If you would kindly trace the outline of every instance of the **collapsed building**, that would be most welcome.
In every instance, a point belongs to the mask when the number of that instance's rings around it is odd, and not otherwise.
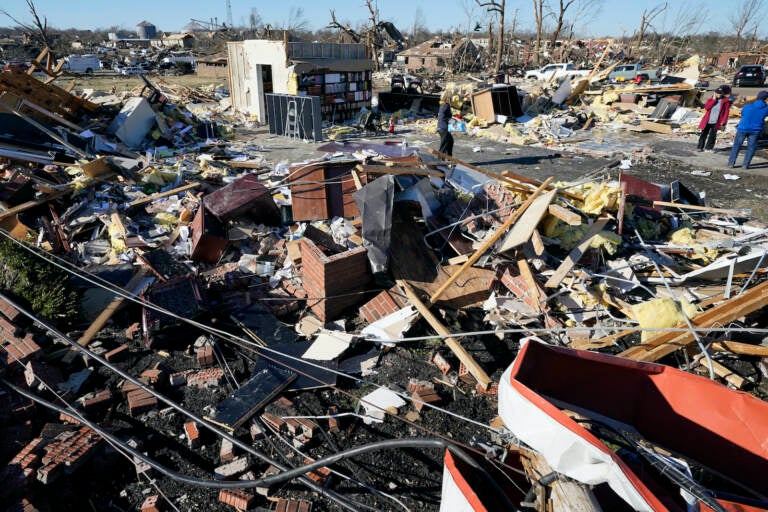
[[[686,510],[765,510],[767,404],[754,394],[764,393],[767,226],[742,207],[714,207],[679,181],[658,184],[633,175],[631,167],[607,158],[580,179],[536,178],[508,170],[499,172],[414,144],[354,128],[352,140],[319,142],[289,161],[269,161],[267,149],[235,135],[240,122],[233,110],[267,119],[280,141],[325,138],[336,113],[314,107],[368,103],[370,64],[357,45],[313,46],[248,41],[230,44],[231,99],[220,91],[193,91],[148,81],[134,94],[80,96],[17,71],[0,73],[4,119],[2,190],[3,293],[0,297],[3,442],[3,501],[12,510],[161,510],[166,509],[257,510]],[[569,144],[582,154],[601,152],[571,138],[578,128],[617,120],[662,134],[692,121],[697,110],[683,98],[694,86],[669,84],[601,90],[587,118],[562,108],[591,93],[574,80],[551,88],[482,87],[452,100],[475,136],[515,143]],[[289,129],[300,98],[312,101],[310,129]],[[398,119],[416,126],[424,97],[414,97]],[[270,115],[268,94],[288,95],[284,110]],[[679,96],[646,107],[641,102],[662,90]]]

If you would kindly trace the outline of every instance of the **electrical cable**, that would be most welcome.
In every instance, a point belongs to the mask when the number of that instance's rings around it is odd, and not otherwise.
[[[211,327],[188,318],[183,317],[164,308],[158,306],[125,291],[98,277],[82,271],[78,269],[74,270],[51,260],[60,258],[47,254],[41,254],[24,244],[8,236],[4,230],[0,230],[1,234],[28,251],[44,259],[55,266],[84,280],[109,291],[125,299],[161,313],[198,328],[232,343],[253,347],[256,354],[269,360],[276,364],[324,384],[321,379],[296,369],[285,362],[266,355],[263,351],[279,355],[282,359],[287,359],[350,379],[363,384],[372,385],[378,388],[384,387],[379,384],[336,370],[330,369],[307,360],[280,352],[269,347],[255,344],[251,341],[244,339],[222,330]],[[428,403],[424,406],[493,432],[498,432],[494,428],[435,405]],[[399,416],[394,416],[416,428],[426,431],[432,435],[440,436],[437,433]],[[412,397],[404,393],[395,392],[402,398],[411,402]],[[334,388],[356,400],[361,398]],[[29,312],[24,313],[30,318],[35,319]],[[379,408],[375,404],[369,404]],[[379,342],[383,340],[372,340]],[[83,348],[78,345],[78,349]],[[20,306],[16,307],[21,310]]]
[[[267,487],[289,481],[320,468],[346,459],[373,452],[404,449],[437,449],[446,450],[480,473],[499,495],[498,497],[509,510],[514,510],[514,506],[506,497],[503,491],[487,471],[462,450],[441,439],[418,438],[404,439],[393,439],[371,443],[342,451],[296,468],[282,471],[281,473],[253,480],[215,481],[186,476],[169,469],[131,447],[78,413],[76,418],[101,436],[114,442],[130,454],[171,479],[194,486],[218,489]],[[11,383],[5,379],[0,379],[2,383],[15,392],[52,410],[69,415],[70,411],[46,400]]]
[[[664,276],[657,262],[652,258],[650,258],[666,289],[670,296],[670,298],[675,305],[678,312],[684,320],[689,330],[707,361],[707,366],[711,380],[716,380],[716,375],[714,369],[712,360],[707,349],[688,316],[685,312],[680,302],[674,294],[670,286],[668,281]],[[644,249],[650,253],[650,247],[645,242],[636,228],[635,233]]]
[[[124,372],[99,355],[80,345],[63,334],[54,327],[39,319],[5,296],[0,293],[0,298],[8,303],[46,329],[58,338],[64,341],[74,348],[116,373],[128,381],[151,394],[164,403],[196,422],[204,426],[221,437],[228,440],[245,451],[255,456],[264,462],[283,470],[284,466],[224,431],[214,424],[186,409],[158,392],[141,381]],[[332,491],[329,491],[318,485],[309,478],[301,477],[300,481],[321,495],[327,497],[346,509],[352,511],[357,510],[344,499]]]

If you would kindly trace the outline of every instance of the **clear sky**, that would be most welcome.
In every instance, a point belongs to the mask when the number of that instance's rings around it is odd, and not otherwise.
[[[132,31],[141,20],[147,20],[163,31],[173,32],[178,30],[192,19],[207,21],[215,17],[220,21],[226,21],[226,0],[33,0],[40,14],[46,16],[50,27],[91,29],[118,26]],[[231,0],[234,25],[248,26],[250,15],[254,9],[264,22],[276,26],[285,25],[297,9],[301,9],[309,27],[314,29],[326,26],[330,20],[329,9],[334,9],[340,22],[349,22],[354,28],[368,17],[368,12],[362,0]],[[409,33],[416,17],[431,30],[473,27],[476,21],[483,23],[483,31],[488,26],[483,21],[484,11],[472,0],[377,0],[381,20],[391,21],[404,33]],[[583,37],[630,35],[638,27],[644,8],[649,10],[666,3],[662,0],[603,0],[600,12],[588,20],[579,21],[576,26]],[[679,24],[681,12],[704,12],[706,20],[699,31],[714,31],[730,32],[728,17],[737,4],[737,0],[670,0],[667,10],[653,21],[658,31],[671,31]],[[517,8],[517,27],[532,30],[534,25],[530,0],[507,0],[507,18],[511,21]],[[25,0],[2,0],[2,8],[21,21],[30,22],[31,18]],[[0,26],[12,25],[11,21],[4,17],[0,22]]]

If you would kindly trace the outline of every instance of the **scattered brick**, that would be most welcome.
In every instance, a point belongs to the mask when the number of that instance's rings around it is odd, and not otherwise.
[[[106,353],[104,357],[107,361],[111,363],[118,362],[124,359],[128,355],[129,351],[129,346],[126,344],[124,344]]]
[[[311,512],[312,508],[312,504],[309,502],[301,500],[291,500],[279,498],[274,512]]]
[[[394,313],[408,305],[407,298],[403,297],[396,286],[388,290],[383,291],[367,303],[360,308],[360,312],[363,317],[368,323],[372,323],[382,318]]]
[[[205,345],[196,349],[196,353],[198,365],[201,367],[205,367],[213,365],[215,361],[214,354],[214,347],[211,345]]]
[[[219,501],[223,503],[231,506],[238,510],[246,510],[252,507],[255,499],[255,495],[243,489],[222,489],[219,494]]]
[[[146,370],[140,374],[140,380],[141,380],[153,385],[157,384],[164,378],[164,373],[159,369],[150,369]]]
[[[149,495],[145,500],[141,506],[141,512],[160,512],[158,505],[159,495]]]
[[[239,457],[228,463],[220,466],[215,469],[214,472],[216,478],[222,480],[234,478],[239,474],[246,471],[248,469],[249,463],[247,457]]]
[[[61,432],[49,444],[44,447],[45,453],[41,460],[42,466],[37,472],[37,479],[44,484],[52,482],[64,473],[70,474],[82,465],[93,453],[102,440],[91,428],[83,426],[79,429]]]
[[[194,421],[189,421],[184,424],[184,429],[188,444],[190,448],[196,448],[200,443],[200,433],[199,429],[197,425]]]
[[[334,433],[339,433],[339,420],[332,417],[328,419],[328,426],[329,432]],[[327,413],[329,416],[332,415],[338,414],[338,408],[335,406],[330,406]]]
[[[78,399],[79,402],[84,410],[88,411],[106,406],[112,401],[112,393],[108,388],[100,391],[89,393]]]
[[[222,439],[220,449],[220,462],[228,462],[234,460],[235,456],[234,448],[234,444],[230,441],[226,439]]]
[[[187,378],[187,385],[195,387],[209,388],[218,386],[221,380],[224,376],[224,370],[220,368],[211,368],[192,373]]]
[[[439,395],[434,390],[428,391],[414,391],[412,395],[414,407],[419,411],[421,411],[425,403],[438,403],[441,399]]]
[[[331,470],[325,466],[318,468],[311,472],[308,472],[306,476],[315,482],[321,485],[329,478],[331,474]],[[307,458],[304,462],[308,464],[315,462],[313,459]]]
[[[128,405],[131,416],[135,417],[143,413],[156,408],[158,404],[157,398],[146,390],[142,389],[137,389],[128,393],[127,396]]]
[[[22,339],[7,332],[0,338],[0,347],[5,350],[0,350],[0,358],[4,361],[6,365],[16,364],[18,362],[24,364],[29,360],[37,358],[41,349],[34,340],[32,334],[27,334]]]
[[[414,378],[410,378],[408,385],[408,391],[413,392],[425,392],[434,391],[434,385],[431,381],[421,380]]]
[[[432,360],[433,362],[440,370],[444,375],[448,373],[451,369],[450,365],[444,357],[438,353],[435,353]]]
[[[279,433],[284,433],[287,428],[286,421],[277,415],[265,412],[261,415],[261,419],[274,430]]]
[[[0,312],[7,320],[11,322],[15,322],[23,317],[22,316],[21,312],[4,300],[0,300]]]
[[[463,382],[470,385],[475,385],[477,382],[475,378],[470,374],[466,366],[462,363],[460,363],[458,374],[458,378]]]

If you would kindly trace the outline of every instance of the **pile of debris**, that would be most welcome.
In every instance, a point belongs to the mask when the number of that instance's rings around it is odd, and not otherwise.
[[[323,157],[271,165],[246,142],[221,143],[218,123],[202,114],[227,107],[225,99],[209,96],[219,107],[178,105],[150,82],[116,112],[39,81],[31,89],[23,73],[0,73],[4,108],[36,130],[31,142],[15,124],[2,147],[2,295],[0,299],[4,480],[2,502],[22,510],[56,508],[52,496],[76,510],[177,509],[310,511],[339,509],[478,510],[676,510],[700,503],[713,510],[764,509],[768,404],[733,387],[763,394],[768,346],[764,343],[768,228],[744,210],[712,208],[681,183],[653,184],[630,175],[594,174],[572,184],[492,172],[439,153],[396,144],[331,143],[317,147]],[[200,95],[176,91],[176,101],[201,101]],[[28,278],[27,293],[12,283]],[[27,274],[33,260],[38,283]]]

